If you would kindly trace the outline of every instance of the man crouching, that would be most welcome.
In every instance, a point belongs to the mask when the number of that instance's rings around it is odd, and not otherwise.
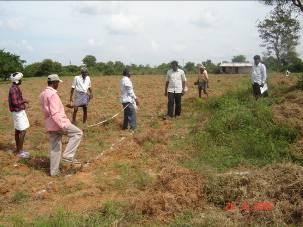
[[[80,162],[74,158],[77,149],[80,143],[83,133],[79,128],[72,124],[65,114],[64,107],[59,96],[58,97],[57,91],[60,82],[62,82],[57,74],[53,74],[48,76],[48,85],[46,89],[40,94],[40,98],[42,109],[45,119],[45,126],[49,136],[49,140],[51,148],[50,153],[50,175],[55,176],[59,174],[59,167],[61,158],[62,142],[61,142],[63,133],[67,133],[69,140],[64,152],[62,160],[63,161],[75,164],[80,164]]]

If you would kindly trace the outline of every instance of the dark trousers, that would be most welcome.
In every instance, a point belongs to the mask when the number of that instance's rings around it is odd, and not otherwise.
[[[122,129],[128,129],[128,126],[129,124],[131,129],[135,129],[137,127],[136,118],[136,111],[134,105],[131,103],[122,103],[124,110],[124,116],[123,125]]]
[[[255,83],[252,85],[253,89],[253,94],[256,99],[257,99],[262,96],[265,97],[269,96],[268,95],[268,91],[265,91],[262,95],[261,92],[261,86],[257,83]]]
[[[257,98],[259,98],[261,95],[260,85],[257,83],[255,83],[252,85],[253,89],[253,95]]]
[[[167,115],[171,117],[176,116],[180,116],[181,112],[181,101],[182,93],[174,93],[168,92],[168,110]]]

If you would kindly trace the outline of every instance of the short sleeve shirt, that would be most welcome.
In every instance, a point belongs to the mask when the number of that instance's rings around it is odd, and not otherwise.
[[[83,75],[78,75],[77,77],[76,75],[72,84],[72,88],[73,88],[77,91],[87,93],[89,88],[91,87],[91,81],[89,76],[86,76],[84,80],[82,76]]]
[[[182,87],[182,82],[184,82],[186,81],[186,77],[184,71],[180,69],[177,69],[177,71],[174,71],[171,69],[167,71],[166,80],[168,83],[168,89],[167,91],[171,93],[182,93],[183,88]]]

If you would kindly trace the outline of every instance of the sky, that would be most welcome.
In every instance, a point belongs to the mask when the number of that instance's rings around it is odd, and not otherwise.
[[[157,1],[120,1],[116,2],[100,1],[89,2],[85,1],[15,1],[0,1],[0,49],[4,49],[20,56],[29,64],[48,58],[61,62],[63,65],[74,64],[80,65],[84,56],[89,54],[95,56],[99,62],[121,61],[127,64],[148,64],[152,66],[173,60],[178,60],[181,65],[185,62],[191,61],[196,63],[210,59],[216,63],[223,61],[230,61],[232,56],[242,54],[249,60],[256,54],[261,54],[266,50],[260,46],[261,42],[256,25],[258,20],[262,20],[271,9],[258,1],[169,1],[165,2]],[[303,43],[296,49],[300,56],[303,57]]]

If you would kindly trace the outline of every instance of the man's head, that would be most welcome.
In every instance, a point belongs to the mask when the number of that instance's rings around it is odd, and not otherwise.
[[[171,62],[171,66],[173,70],[173,71],[177,71],[178,67],[178,62],[175,60]]]
[[[203,73],[206,68],[204,65],[200,64],[198,65],[200,66],[198,66],[201,73]]]
[[[88,74],[88,69],[85,67],[81,67],[81,74],[85,79],[86,75],[87,77],[89,73]]]
[[[258,65],[260,63],[261,59],[262,58],[258,55],[255,55],[254,58],[255,65]]]
[[[16,73],[12,73],[10,77],[11,81],[15,84],[20,85],[22,82],[23,74],[20,72],[14,72]]]
[[[129,68],[125,68],[123,71],[123,76],[131,77],[129,76],[131,76]]]
[[[57,90],[59,86],[59,83],[62,82],[63,82],[59,77],[57,74],[52,74],[48,76],[48,86],[49,86]]]

